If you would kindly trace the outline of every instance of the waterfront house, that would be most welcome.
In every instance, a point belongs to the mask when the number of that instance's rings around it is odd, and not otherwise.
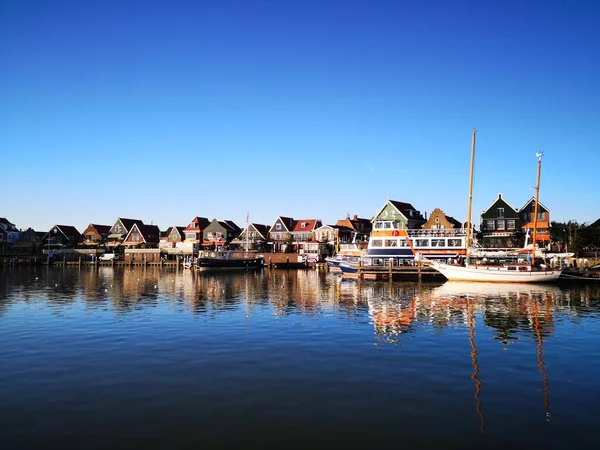
[[[518,211],[502,198],[502,194],[498,194],[498,198],[485,210],[481,214],[481,230],[482,244],[485,247],[498,248],[512,248],[521,246],[520,219]]]
[[[232,244],[236,244],[245,249],[262,251],[266,250],[269,228],[267,225],[261,224],[251,223],[245,228],[244,228],[238,237],[232,241]]]
[[[0,218],[0,253],[5,253],[11,251],[14,244],[18,243],[20,236],[20,232],[13,223],[12,223],[5,218]]]
[[[335,225],[339,228],[339,243],[364,242],[368,242],[372,228],[372,224],[371,219],[361,218],[355,215],[351,218],[347,215],[346,219],[338,220]],[[352,231],[348,234],[344,231],[347,229]]]
[[[327,243],[318,242],[315,238],[315,230],[323,225],[320,219],[302,219],[296,221],[290,233],[295,250],[299,253],[306,256],[310,260],[319,260],[321,255],[328,255]]]
[[[419,229],[426,221],[420,212],[413,207],[410,203],[395,201],[388,199],[373,218],[372,223],[379,221],[392,221],[396,222],[396,227],[402,229]]]
[[[198,245],[202,243],[203,237],[203,232],[206,228],[211,222],[207,218],[195,216],[192,220],[184,230],[185,236],[185,242],[194,244]]]
[[[159,244],[159,248],[176,248],[178,244],[185,240],[185,233],[184,231],[185,227],[171,226],[165,232],[161,232],[161,235]]]
[[[98,247],[103,245],[107,243],[111,228],[109,225],[89,224],[82,234],[83,238],[82,240],[82,244],[87,247]]]
[[[46,252],[63,250],[68,249],[73,249],[81,242],[82,236],[80,232],[73,226],[63,225],[55,225],[46,233],[42,239],[44,246]]]
[[[16,253],[32,255],[40,253],[42,246],[42,240],[46,232],[37,232],[31,228],[27,228],[29,229],[20,232],[20,237],[18,242],[13,245],[13,251]]]
[[[283,216],[279,216],[269,230],[269,244],[272,245],[273,252],[282,252],[286,250],[287,245],[292,242],[292,237],[291,233],[294,227],[296,221],[292,218]]]
[[[203,245],[209,247],[215,247],[227,245],[241,233],[241,229],[233,221],[229,220],[220,221],[214,218],[213,221],[203,230]]]
[[[428,220],[422,226],[423,229],[436,230],[441,230],[458,229],[462,228],[462,223],[450,216],[445,215],[445,213],[439,208],[435,208],[432,212]]]
[[[149,225],[134,223],[122,243],[126,248],[156,248],[160,240],[160,231],[157,225]]]
[[[135,223],[140,226],[144,225],[142,220],[136,219],[118,218],[114,225],[111,228],[108,237],[107,247],[116,247],[122,244],[125,238],[128,234],[132,228]]]
[[[541,247],[547,246],[551,243],[550,230],[550,211],[540,202],[538,202],[538,214],[537,223],[536,242]],[[529,233],[528,245],[532,243],[533,236],[535,204],[535,199],[533,196],[519,211],[520,223],[523,238]]]

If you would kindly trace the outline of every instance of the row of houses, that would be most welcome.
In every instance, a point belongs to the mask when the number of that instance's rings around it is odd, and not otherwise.
[[[44,233],[30,229],[21,231],[5,218],[0,218],[0,253],[46,253],[75,248],[102,251],[118,252],[127,249],[140,249],[159,248],[163,254],[195,255],[202,248],[238,247],[251,250],[281,252],[289,251],[321,256],[333,253],[343,244],[354,243],[366,245],[374,221],[379,220],[392,220],[398,222],[400,227],[408,229],[457,229],[466,226],[436,207],[428,217],[408,203],[388,200],[371,219],[347,216],[332,225],[324,225],[320,219],[298,219],[280,215],[270,226],[251,222],[243,229],[231,220],[208,219],[200,216],[194,216],[186,226],[172,226],[163,231],[155,224],[146,224],[140,219],[117,218],[113,225],[91,224],[81,233],[74,226],[57,224]],[[515,247],[523,244],[523,237],[533,226],[534,198],[530,199],[521,209],[515,209],[499,194],[494,203],[481,214],[481,228],[478,236],[485,247]],[[544,245],[550,242],[549,223],[549,210],[539,203],[537,241]]]

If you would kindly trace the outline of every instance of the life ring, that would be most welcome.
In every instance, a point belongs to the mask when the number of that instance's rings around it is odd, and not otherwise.
[[[395,229],[392,233],[393,236],[398,236],[399,234],[400,233],[396,230]]]

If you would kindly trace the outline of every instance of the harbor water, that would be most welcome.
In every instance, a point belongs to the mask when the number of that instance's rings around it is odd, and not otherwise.
[[[523,285],[347,281],[336,275],[314,270],[265,269],[248,272],[201,273],[156,267],[74,268],[16,267],[0,270],[0,439],[2,449],[69,448],[141,449],[218,448],[329,448],[365,446],[369,448],[594,448],[598,444],[600,408],[600,284]]]

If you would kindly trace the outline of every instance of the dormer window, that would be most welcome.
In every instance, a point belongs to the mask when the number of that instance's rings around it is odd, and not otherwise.
[[[304,228],[306,228],[307,224],[308,223],[303,222],[302,224],[301,222],[301,227]]]

